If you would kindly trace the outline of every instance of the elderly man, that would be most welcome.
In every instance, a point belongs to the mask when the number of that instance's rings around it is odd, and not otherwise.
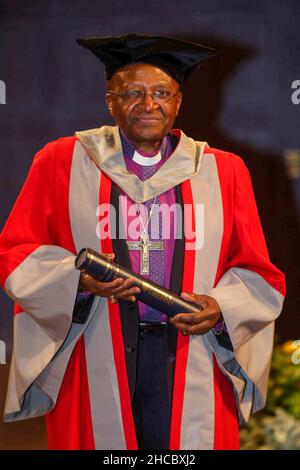
[[[230,153],[210,148],[206,142],[197,142],[172,126],[182,103],[181,85],[201,61],[217,52],[199,45],[171,38],[130,34],[122,37],[82,39],[77,42],[93,52],[105,65],[107,81],[106,104],[116,124],[77,133],[48,144],[36,155],[27,180],[1,236],[1,279],[4,289],[15,302],[15,341],[5,413],[6,422],[45,414],[50,449],[238,449],[238,422],[246,422],[249,415],[264,406],[272,348],[274,320],[280,313],[285,292],[284,276],[269,260],[248,172],[240,158]],[[74,268],[75,255],[82,247],[89,247],[182,296],[187,301],[199,305],[199,312],[177,314],[173,318],[138,300],[139,290],[130,280],[118,279],[104,283]]]

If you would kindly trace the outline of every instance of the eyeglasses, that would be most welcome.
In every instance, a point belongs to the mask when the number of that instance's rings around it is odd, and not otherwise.
[[[144,100],[149,94],[155,103],[166,103],[170,102],[173,98],[179,94],[179,90],[176,94],[171,94],[171,92],[167,90],[155,90],[151,93],[147,93],[143,90],[137,89],[136,90],[132,89],[133,90],[127,90],[121,93],[118,93],[108,89],[107,94],[114,95],[120,97],[123,101],[128,102],[140,102]]]

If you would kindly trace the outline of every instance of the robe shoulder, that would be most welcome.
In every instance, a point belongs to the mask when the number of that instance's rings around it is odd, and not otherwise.
[[[219,176],[223,181],[226,180],[230,184],[238,184],[238,180],[240,179],[247,182],[247,187],[249,184],[252,189],[251,175],[242,157],[230,152],[206,146],[204,153],[208,158],[210,156],[215,159],[218,170]]]
[[[46,143],[36,154],[34,158],[34,162],[44,162],[49,163],[57,159],[55,158],[61,159],[68,158],[73,152],[74,147],[75,143],[78,139],[77,137],[73,136],[68,136],[66,137],[62,137],[53,141]]]
[[[242,167],[247,168],[242,158],[242,157],[239,156],[231,152],[219,149],[214,148],[209,146],[206,146],[204,153],[204,154],[208,155],[209,154],[214,155],[216,159],[221,161],[223,164],[228,166],[228,168],[237,167]]]

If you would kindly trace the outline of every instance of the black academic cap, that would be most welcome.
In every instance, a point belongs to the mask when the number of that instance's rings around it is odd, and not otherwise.
[[[110,37],[100,37],[82,38],[76,40],[78,44],[88,49],[99,58],[105,67],[106,79],[109,80],[116,71],[127,64],[134,63],[147,63],[156,66],[160,68],[177,80],[180,84],[184,82],[195,69],[199,65],[206,59],[217,54],[217,50],[195,43],[171,37],[152,36],[141,34],[127,34],[122,36]]]

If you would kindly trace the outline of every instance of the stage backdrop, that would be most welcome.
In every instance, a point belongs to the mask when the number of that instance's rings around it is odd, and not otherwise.
[[[298,0],[255,0],[251,2],[236,0],[182,0],[96,1],[79,0],[25,1],[10,0],[0,2],[0,126],[1,148],[0,171],[1,229],[23,184],[34,154],[47,142],[62,136],[73,135],[74,131],[112,123],[106,111],[103,98],[105,86],[103,68],[91,54],[76,45],[75,38],[90,35],[113,35],[134,32],[175,36],[209,45],[221,50],[220,55],[197,71],[184,87],[184,99],[181,113],[176,125],[196,139],[208,141],[211,146],[234,152],[242,157],[250,170],[271,258],[287,275],[288,295],[282,316],[277,323],[277,330],[280,340],[300,338],[300,308],[299,285],[300,281],[299,192],[300,140],[299,125],[300,109],[298,88],[300,84],[300,38],[299,34],[300,5]],[[37,419],[27,423],[0,425],[0,448],[34,448],[45,447],[43,420]],[[0,396],[3,403],[12,339],[12,302],[0,292],[0,363],[0,375],[1,383]]]

